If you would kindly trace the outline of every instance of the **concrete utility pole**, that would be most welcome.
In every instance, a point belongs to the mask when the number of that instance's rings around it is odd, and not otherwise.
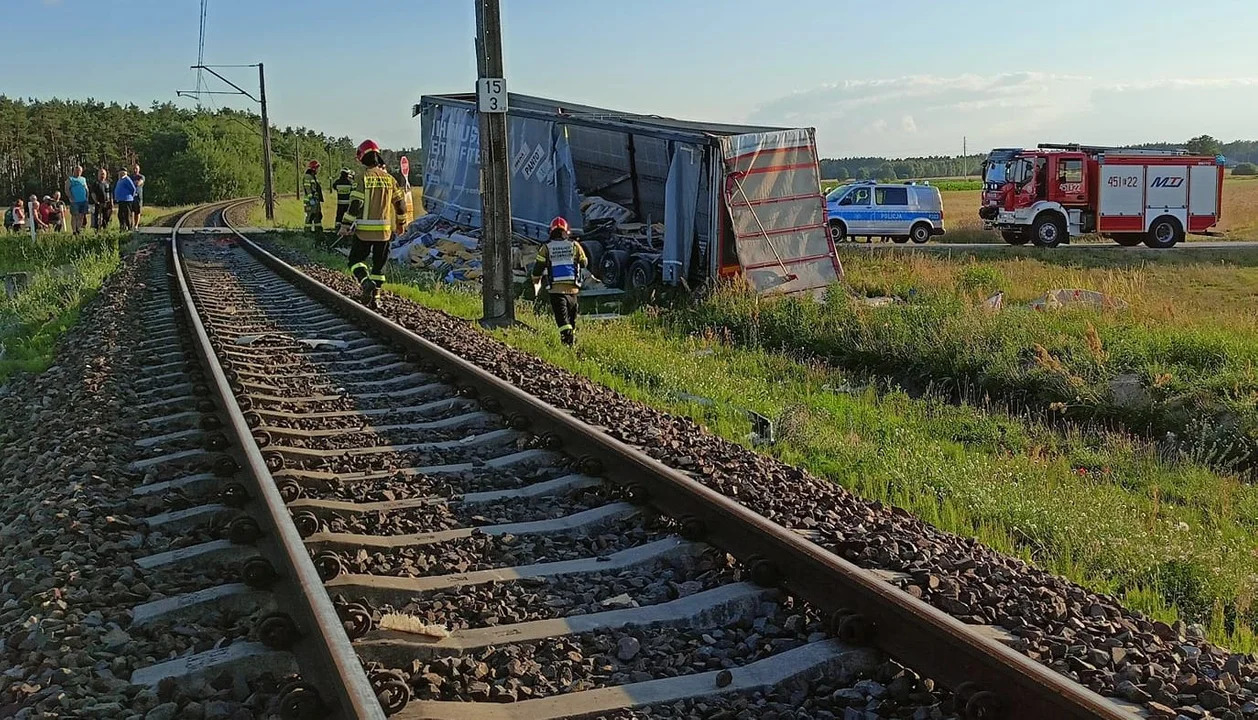
[[[483,316],[479,322],[486,327],[500,327],[515,324],[512,261],[512,231],[509,178],[509,154],[507,124],[507,99],[501,38],[501,22],[499,0],[475,0],[477,31],[478,108],[480,137],[480,181],[482,200],[482,237],[483,267],[482,286]]]
[[[268,115],[263,62],[258,64],[260,95],[260,107],[263,136],[264,188],[264,201],[267,221],[274,221],[274,196],[271,139]]]

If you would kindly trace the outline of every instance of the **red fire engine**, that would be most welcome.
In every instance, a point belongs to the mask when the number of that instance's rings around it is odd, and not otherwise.
[[[1043,247],[1053,247],[1072,238],[1094,232],[1127,247],[1143,243],[1152,248],[1169,248],[1184,239],[1185,233],[1202,233],[1219,222],[1224,171],[1222,157],[1192,156],[1183,151],[1138,150],[1089,146],[1040,144],[1037,150],[994,149],[984,162],[984,187],[979,214],[987,228],[1000,231],[1005,241],[1016,246],[1030,242]]]

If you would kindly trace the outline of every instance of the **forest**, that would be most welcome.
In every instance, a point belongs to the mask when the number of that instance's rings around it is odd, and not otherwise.
[[[139,162],[146,177],[145,201],[153,205],[182,205],[263,194],[262,144],[259,115],[226,109],[210,112],[182,108],[169,103],[155,103],[149,108],[88,100],[20,100],[0,95],[0,198],[6,203],[17,197],[60,189],[75,165],[84,165],[86,175],[93,176],[97,168],[106,167],[112,180],[120,167]],[[358,139],[331,137],[303,127],[271,128],[274,181],[276,193],[296,193],[300,174],[310,159],[321,161],[325,186],[341,166],[355,167],[354,149]],[[421,176],[422,159],[412,154],[412,176]],[[392,170],[397,171],[396,153],[386,152]]]

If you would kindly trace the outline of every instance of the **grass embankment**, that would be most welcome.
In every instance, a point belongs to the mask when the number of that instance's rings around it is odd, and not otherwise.
[[[1228,266],[1154,266],[1119,270],[1069,269],[1026,260],[986,264],[949,265],[943,260],[896,258],[848,258],[848,279],[860,294],[907,296],[907,301],[875,309],[835,291],[823,303],[794,299],[766,303],[734,290],[719,292],[709,301],[670,315],[681,331],[700,332],[717,327],[736,345],[800,354],[922,391],[931,391],[977,403],[991,402],[1047,420],[1115,424],[1159,441],[1164,450],[1222,470],[1253,474],[1258,468],[1258,322],[1253,300],[1258,296],[1258,269]],[[1038,313],[1021,303],[1056,287],[1083,287],[1111,293],[1132,303],[1124,312],[1076,308]],[[998,289],[1009,293],[1004,311],[992,312],[979,307],[980,300]]]
[[[275,205],[275,218],[273,222],[267,221],[265,215],[265,209],[261,202],[251,206],[246,216],[247,225],[253,227],[271,227],[291,229],[304,229],[305,213],[303,202],[294,196],[280,196]],[[323,205],[323,225],[325,229],[332,229],[335,223],[336,213],[336,196],[325,188],[325,201]],[[412,188],[413,207],[417,215],[422,213],[422,188]]]
[[[942,179],[928,181],[940,188],[945,212],[946,234],[931,242],[950,243],[971,243],[988,242],[1005,245],[997,233],[984,230],[978,212],[981,201],[981,182]],[[1258,177],[1236,176],[1227,175],[1225,179],[1221,222],[1211,231],[1220,236],[1189,236],[1188,240],[1258,240]],[[1113,244],[1106,239],[1088,237],[1083,240]],[[827,192],[835,186],[823,184]]]
[[[40,372],[51,364],[56,341],[76,320],[80,306],[97,291],[106,277],[117,268],[119,261],[119,245],[130,237],[126,233],[110,232],[97,234],[89,232],[79,236],[61,233],[40,235],[33,242],[29,235],[0,235],[0,274],[28,272],[29,283],[12,297],[0,290],[0,343],[5,348],[0,357],[0,383],[16,372]]]
[[[1254,593],[1258,590],[1255,550],[1258,545],[1258,489],[1184,459],[1167,460],[1126,434],[1059,428],[992,409],[861,388],[849,374],[822,363],[799,360],[799,353],[781,353],[726,343],[721,332],[679,333],[679,323],[655,312],[641,312],[626,320],[584,327],[575,353],[560,345],[550,319],[521,302],[516,315],[533,328],[495,332],[501,340],[657,408],[690,416],[724,437],[743,443],[751,429],[744,408],[776,419],[780,441],[766,451],[842,485],[864,497],[894,503],[942,529],[977,538],[998,550],[1022,557],[1095,589],[1121,596],[1129,606],[1169,621],[1178,617],[1205,622],[1211,638],[1241,652],[1256,649]],[[425,305],[468,319],[480,316],[480,296],[435,285],[391,284],[386,288]],[[299,236],[285,240],[330,267],[343,268],[343,258],[313,250],[309,241]],[[414,278],[417,274],[390,267],[390,278]],[[695,403],[693,396],[708,398],[713,404]]]

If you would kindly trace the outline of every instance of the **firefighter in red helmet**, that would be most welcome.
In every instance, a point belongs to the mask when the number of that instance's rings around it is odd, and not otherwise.
[[[310,160],[303,179],[305,218],[305,228],[306,232],[322,233],[323,229],[322,222],[322,213],[323,193],[322,188],[317,176],[321,164],[316,160]]]
[[[575,329],[578,312],[577,296],[580,288],[582,271],[588,264],[588,257],[579,243],[571,239],[569,225],[564,217],[556,217],[550,224],[549,240],[538,251],[532,271],[532,275],[535,293],[539,293],[544,279],[547,283],[551,306],[564,345],[572,346],[575,342]]]
[[[354,234],[348,261],[350,271],[360,284],[364,304],[374,306],[378,291],[385,281],[383,269],[388,257],[389,243],[393,234],[401,234],[405,229],[405,200],[401,189],[395,180],[383,167],[383,161],[378,144],[371,140],[365,140],[357,148],[357,157],[366,169],[356,180],[354,189],[350,192],[350,204],[344,215],[338,233],[342,237]],[[365,262],[371,256],[371,266]]]

